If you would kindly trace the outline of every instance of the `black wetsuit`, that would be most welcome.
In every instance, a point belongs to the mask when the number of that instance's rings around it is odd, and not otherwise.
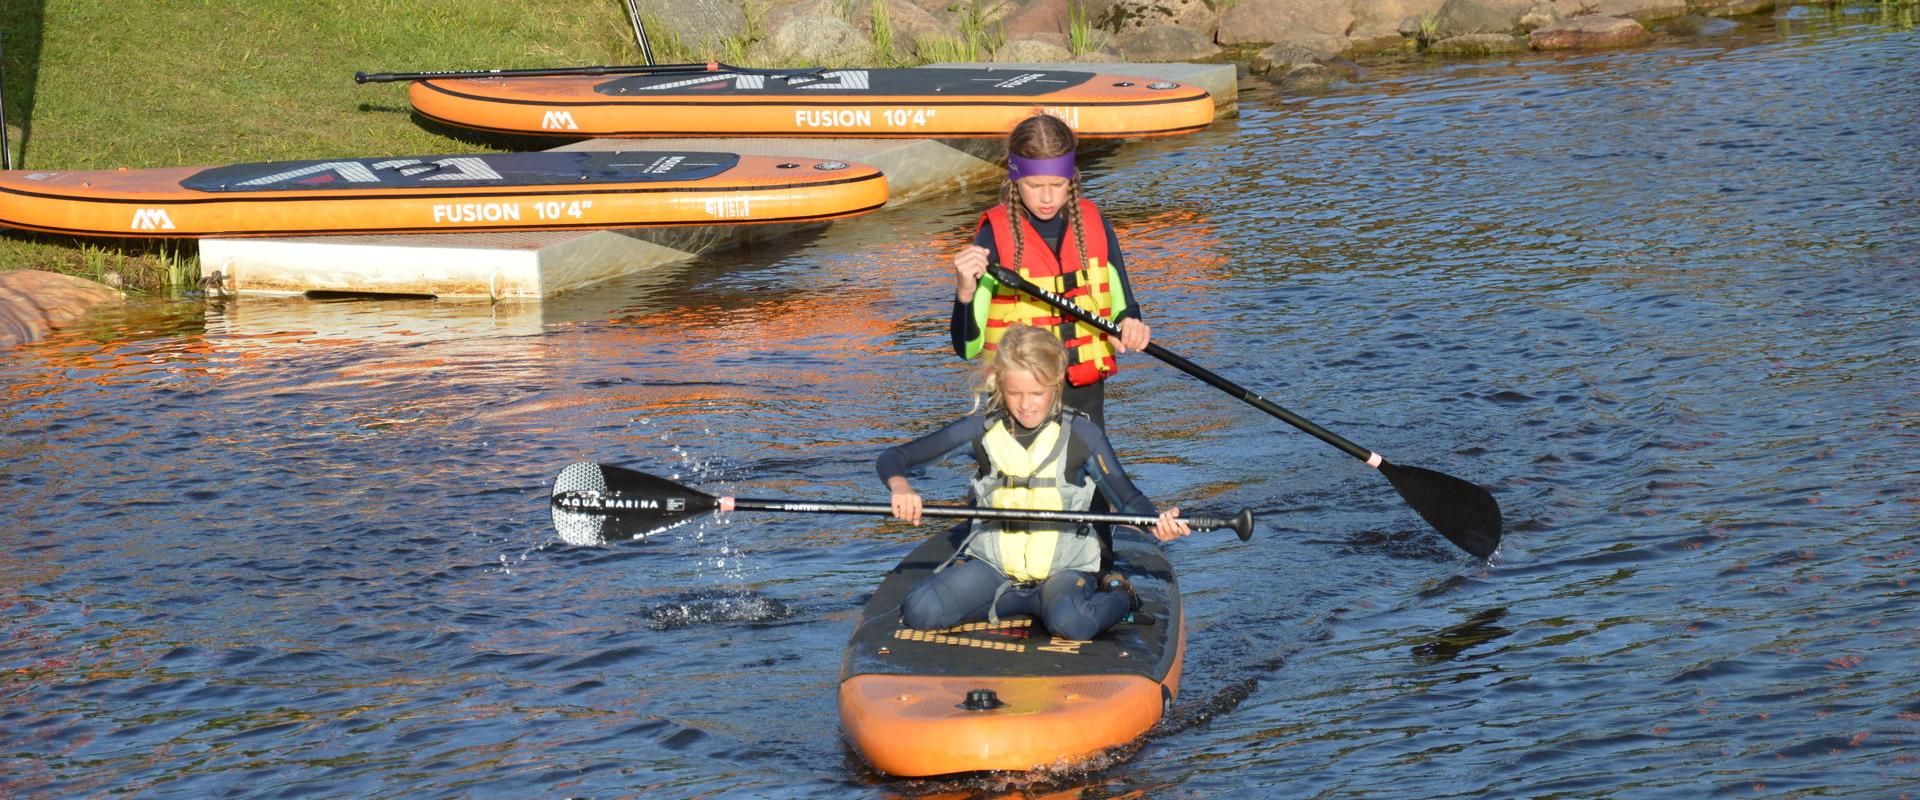
[[[1117,236],[1110,222],[1102,215],[1103,233],[1107,241],[1108,260],[1113,266],[1129,304],[1113,321],[1117,324],[1126,318],[1141,318],[1137,299],[1130,285]],[[1098,426],[1104,429],[1104,380],[1085,386],[1068,386],[1063,393],[1063,403],[1091,417]],[[981,333],[976,325],[970,300],[955,301],[950,324],[952,343],[956,354],[966,359],[967,343],[978,339]],[[1072,235],[1067,213],[1063,209],[1050,220],[1040,220],[1026,212],[1025,217],[1057,257],[1066,236]],[[988,263],[1014,267],[1001,258],[991,227],[983,223],[976,233],[972,244],[988,249]]]

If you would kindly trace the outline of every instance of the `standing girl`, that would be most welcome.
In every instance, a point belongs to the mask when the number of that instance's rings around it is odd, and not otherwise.
[[[972,243],[955,254],[956,297],[951,324],[953,344],[961,358],[971,359],[996,348],[1008,329],[1023,324],[1045,328],[1062,341],[1069,355],[1064,404],[1085,414],[1104,430],[1104,379],[1116,370],[1115,353],[1142,349],[1150,342],[1150,330],[1134,303],[1115,230],[1082,194],[1075,159],[1076,139],[1070,127],[1054,116],[1038,113],[1018,123],[1008,138],[1008,178],[1001,191],[1001,203],[984,213]],[[1000,263],[1034,283],[1120,325],[1120,341],[1076,321],[1041,301],[999,284],[984,272],[990,263]]]
[[[1128,479],[1102,430],[1084,415],[1061,405],[1061,389],[1069,368],[1067,351],[1051,333],[1021,324],[1005,332],[977,387],[988,406],[909,443],[886,449],[876,460],[877,473],[890,490],[893,516],[917,524],[924,505],[906,477],[908,471],[965,447],[978,465],[971,490],[973,503],[1000,508],[1086,511],[1097,491],[1123,513],[1158,517],[1152,534],[1163,543],[1191,532],[1175,507],[1159,513]],[[927,631],[1016,613],[1034,616],[1056,637],[1086,641],[1125,618],[1134,604],[1130,583],[1116,573],[1102,578],[1102,544],[1091,526],[976,520],[954,559],[907,592],[900,609],[906,626]]]

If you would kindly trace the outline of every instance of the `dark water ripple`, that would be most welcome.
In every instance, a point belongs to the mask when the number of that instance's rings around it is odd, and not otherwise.
[[[1090,164],[1093,192],[1120,227],[1158,342],[1394,459],[1491,486],[1507,513],[1509,539],[1492,565],[1473,564],[1428,530],[1373,473],[1173,371],[1134,360],[1110,390],[1109,417],[1135,478],[1158,498],[1198,509],[1253,506],[1263,518],[1253,543],[1198,537],[1173,546],[1192,623],[1185,678],[1174,715],[1145,741],[1088,768],[954,781],[888,781],[866,772],[838,741],[833,693],[840,647],[873,584],[923,533],[885,520],[742,514],[599,547],[557,538],[544,499],[559,468],[579,459],[630,464],[720,493],[875,501],[871,454],[964,410],[965,369],[946,356],[947,246],[968,234],[985,193],[837,224],[830,235],[636,277],[542,306],[282,300],[134,304],[0,359],[0,796],[399,796],[806,797],[1046,794],[1224,797],[1893,797],[1919,793],[1920,668],[1920,472],[1915,471],[1920,196],[1914,190],[1920,42],[1896,14],[1796,10],[1720,39],[1617,53],[1405,68],[1385,64],[1345,92],[1302,100],[1248,84],[1239,119],[1193,137],[1131,145]],[[934,468],[925,488],[958,496],[959,469]]]

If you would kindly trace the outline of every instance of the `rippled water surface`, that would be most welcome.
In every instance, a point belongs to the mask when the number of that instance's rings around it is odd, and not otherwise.
[[[1253,506],[1264,518],[1252,543],[1207,534],[1173,545],[1191,623],[1187,672],[1173,718],[1134,752],[1074,774],[899,782],[867,773],[839,742],[834,694],[840,649],[868,592],[925,531],[871,518],[739,514],[636,542],[581,548],[557,540],[545,500],[555,473],[578,459],[622,463],[730,494],[878,502],[874,452],[964,411],[964,372],[947,351],[947,254],[969,234],[985,192],[886,211],[802,239],[620,281],[540,307],[255,299],[135,303],[0,359],[0,796],[833,797],[1019,792],[1168,797],[1903,797],[1920,793],[1920,447],[1920,282],[1920,35],[1874,10],[1797,13],[1723,37],[1599,55],[1376,69],[1355,85],[1319,98],[1282,97],[1248,82],[1238,116],[1199,136],[1128,145],[1089,164],[1090,189],[1118,225],[1157,341],[1396,461],[1464,476],[1495,491],[1508,515],[1507,544],[1490,565],[1473,562],[1431,532],[1372,470],[1173,370],[1135,355],[1110,390],[1108,422],[1137,479],[1155,498],[1203,511]],[[925,489],[957,500],[963,469],[956,463],[930,473]]]

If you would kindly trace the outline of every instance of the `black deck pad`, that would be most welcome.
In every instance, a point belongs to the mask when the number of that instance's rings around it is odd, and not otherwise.
[[[725,173],[740,161],[735,153],[638,151],[634,152],[584,151],[475,154],[434,156],[264,162],[228,165],[206,169],[180,182],[184,188],[210,192],[366,190],[372,188],[410,189],[472,187],[578,186],[596,184],[704,180]]]
[[[767,75],[762,72],[635,75],[596,84],[595,92],[612,96],[640,96],[664,94],[729,94],[747,97],[800,97],[823,94],[857,94],[895,101],[936,101],[947,95],[1000,96],[1011,98],[1034,98],[1078,86],[1094,78],[1094,73],[1027,69],[847,69],[795,70],[789,75]]]
[[[998,624],[980,622],[941,631],[914,631],[901,625],[899,605],[909,588],[924,579],[953,553],[967,534],[964,523],[924,542],[888,574],[868,603],[843,658],[841,680],[864,674],[947,676],[1048,676],[1134,674],[1161,682],[1176,660],[1181,619],[1177,582],[1158,545],[1125,528],[1115,528],[1116,567],[1128,577],[1143,603],[1133,622],[1123,622],[1085,643],[1053,639],[1038,622],[1026,617],[1003,617]]]

